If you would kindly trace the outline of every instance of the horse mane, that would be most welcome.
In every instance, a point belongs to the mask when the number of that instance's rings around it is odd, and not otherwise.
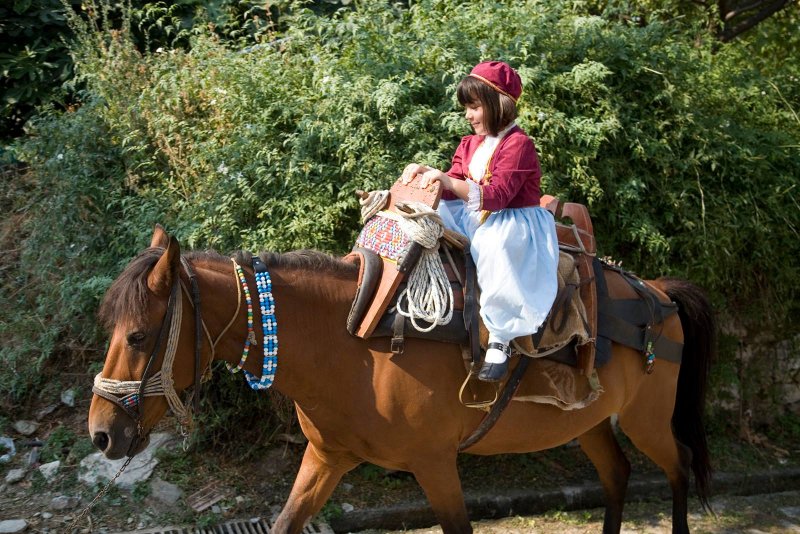
[[[318,274],[326,274],[350,279],[356,277],[359,269],[357,264],[345,261],[330,254],[310,249],[304,249],[280,254],[272,252],[261,252],[258,256],[268,269],[295,270],[309,271]],[[251,265],[252,254],[245,251],[239,251],[232,255],[237,262],[243,265]]]
[[[117,322],[124,318],[135,322],[143,319],[144,310],[147,308],[149,291],[147,284],[147,275],[164,252],[163,248],[156,247],[146,249],[130,262],[106,292],[98,312],[98,318],[109,332]],[[281,254],[269,252],[263,252],[258,255],[268,268],[309,271],[318,274],[328,274],[348,279],[356,277],[359,269],[357,264],[351,263],[326,253],[314,250],[299,250]],[[214,251],[192,251],[184,255],[189,260],[229,261],[229,256],[224,256]],[[240,251],[232,255],[240,265],[251,265],[252,253]]]
[[[344,261],[340,258],[315,250],[305,249],[281,254],[262,252],[259,256],[267,266],[284,269],[312,271],[321,274],[327,274],[349,278],[357,274],[359,269],[357,264]]]
[[[98,318],[109,332],[120,319],[127,318],[137,322],[143,319],[143,315],[148,303],[149,290],[147,286],[147,276],[163,253],[164,248],[147,248],[130,262],[108,289],[103,299],[98,312]]]

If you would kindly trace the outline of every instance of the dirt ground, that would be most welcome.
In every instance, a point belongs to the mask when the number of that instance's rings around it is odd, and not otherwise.
[[[716,516],[704,512],[695,504],[689,515],[689,528],[696,533],[783,533],[800,532],[800,490],[773,494],[748,496],[721,496],[711,500]],[[525,517],[514,517],[498,520],[473,522],[475,534],[588,534],[602,531],[603,509],[592,509],[570,512],[553,512],[548,514]],[[672,532],[668,501],[630,503],[626,506],[622,533],[668,534]],[[400,531],[364,531],[360,534],[397,534],[401,532],[408,534],[438,534],[443,531],[438,527]]]

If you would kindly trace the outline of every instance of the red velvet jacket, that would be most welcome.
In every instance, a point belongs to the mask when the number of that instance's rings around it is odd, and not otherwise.
[[[489,163],[489,180],[480,181],[482,177],[473,177],[482,186],[482,210],[497,211],[508,208],[539,206],[541,169],[534,143],[520,127],[514,126],[499,143]],[[452,165],[446,174],[452,178],[463,180],[467,179],[469,162],[485,136],[471,135],[462,139],[452,159]],[[442,198],[446,200],[452,200],[457,198],[451,191],[444,191]]]

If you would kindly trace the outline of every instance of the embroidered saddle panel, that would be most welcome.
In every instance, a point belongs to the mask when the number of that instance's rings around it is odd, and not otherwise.
[[[401,229],[397,221],[379,212],[366,223],[356,241],[356,246],[373,251],[380,257],[397,263],[410,245],[411,241]]]

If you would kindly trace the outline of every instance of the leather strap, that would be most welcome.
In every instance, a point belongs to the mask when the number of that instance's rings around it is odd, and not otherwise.
[[[496,342],[489,342],[487,348],[488,349],[495,349],[499,350],[504,353],[507,357],[511,355],[511,350],[510,346],[502,343]]]
[[[465,274],[464,307],[463,314],[465,327],[469,337],[469,344],[473,369],[480,365],[481,355],[479,333],[478,309],[476,301],[477,274],[475,265],[468,246],[464,250]]]
[[[493,404],[490,411],[484,418],[472,434],[459,444],[458,450],[463,451],[478,442],[495,424],[504,410],[515,394],[530,363],[530,358],[521,356],[519,361],[505,385],[501,394],[497,401]]]
[[[399,313],[396,312],[393,323],[393,335],[391,339],[391,344],[390,346],[392,354],[399,355],[404,352],[404,335],[405,317]]]
[[[202,370],[201,372],[202,322],[200,294],[196,274],[187,260],[182,257],[181,261],[190,281],[192,299],[195,315],[195,358],[194,362],[195,368],[195,376],[193,398],[193,407],[195,414],[199,413],[200,401],[201,378]]]

